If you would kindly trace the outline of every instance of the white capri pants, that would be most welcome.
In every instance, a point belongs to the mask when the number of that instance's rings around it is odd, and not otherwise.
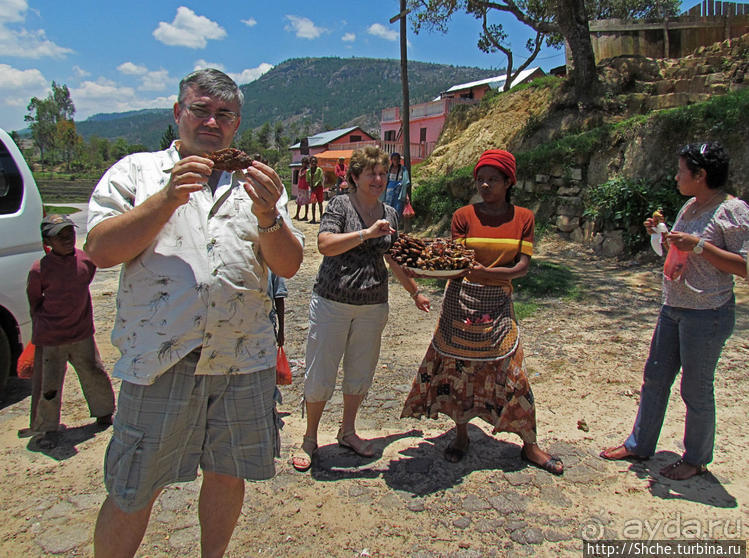
[[[329,401],[334,391],[338,368],[343,356],[343,374],[342,390],[345,395],[365,395],[371,385],[379,356],[382,332],[387,322],[389,307],[388,303],[362,305],[354,305],[332,301],[313,293],[310,303],[310,325],[306,348],[306,367],[304,395],[306,401],[315,402]]]

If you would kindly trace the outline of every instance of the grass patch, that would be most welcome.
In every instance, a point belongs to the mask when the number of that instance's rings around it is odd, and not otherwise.
[[[575,275],[569,267],[551,262],[532,260],[530,272],[525,276],[519,279],[513,280],[514,290],[514,304],[517,321],[521,321],[533,315],[541,307],[540,300],[549,297],[559,297],[569,300],[576,300],[581,296]],[[447,282],[445,279],[431,278],[418,279],[420,287],[424,289],[443,291]]]
[[[539,308],[539,304],[535,302],[518,300],[514,301],[514,305],[516,320],[519,322],[533,315]]]
[[[44,211],[48,214],[71,214],[79,212],[80,210],[76,208],[72,207],[64,206],[48,205],[44,205]]]
[[[568,267],[558,264],[544,261],[532,260],[530,272],[522,278],[514,280],[514,303],[517,321],[521,321],[533,315],[540,308],[539,299],[551,297],[559,297],[570,300],[578,299],[581,295],[575,275]]]
[[[529,272],[526,276],[513,281],[515,293],[524,298],[562,297],[569,299],[577,299],[579,295],[576,278],[570,268],[556,263],[532,260]]]

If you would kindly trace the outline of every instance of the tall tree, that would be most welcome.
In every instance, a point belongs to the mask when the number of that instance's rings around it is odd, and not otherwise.
[[[160,142],[160,149],[165,150],[170,147],[173,141],[177,139],[177,135],[172,125],[170,123],[162,136]]]
[[[591,101],[597,89],[597,76],[593,52],[588,29],[588,19],[595,19],[615,17],[628,19],[647,18],[663,18],[678,12],[679,0],[664,0],[655,2],[645,0],[545,0],[409,0],[412,23],[417,34],[423,26],[443,32],[447,31],[449,22],[455,13],[464,12],[473,16],[482,22],[477,47],[485,52],[501,52],[506,56],[507,89],[513,79],[535,59],[543,45],[558,47],[566,40],[570,50],[573,66],[570,79],[576,101],[585,104]],[[513,52],[508,44],[508,36],[500,20],[507,15],[528,26],[537,33],[526,45],[529,55],[522,64],[515,68]]]
[[[503,88],[507,91],[518,75],[534,61],[543,45],[559,47],[563,41],[555,20],[554,4],[547,0],[533,0],[526,2],[516,2],[512,0],[489,1],[485,0],[409,0],[414,31],[418,34],[422,27],[437,30],[444,33],[448,30],[450,21],[455,13],[464,12],[474,17],[481,22],[481,29],[477,43],[478,48],[486,53],[501,52],[506,57],[505,70],[507,77]],[[514,53],[508,43],[508,35],[500,21],[507,14],[532,28],[537,34],[525,44],[529,54],[523,62],[516,67]]]
[[[284,130],[283,123],[279,121],[276,124],[274,130],[274,142],[276,149],[281,149],[286,142],[287,144],[286,139],[283,134]]]
[[[29,124],[32,134],[32,138],[39,149],[42,161],[46,160],[44,155],[50,155],[54,147],[60,147],[63,153],[69,153],[80,143],[80,139],[77,135],[73,121],[75,109],[68,87],[64,85],[58,85],[54,80],[51,85],[52,90],[45,99],[33,97],[26,109],[30,112],[24,118]],[[67,121],[71,124],[59,125]]]
[[[269,122],[265,122],[261,127],[257,134],[257,143],[264,149],[270,148],[271,134],[271,130]]]
[[[56,128],[56,143],[62,154],[63,159],[67,166],[69,172],[71,168],[71,162],[82,143],[82,139],[77,133],[74,121],[71,118],[57,121]]]
[[[51,97],[44,99],[33,97],[26,109],[30,112],[24,118],[29,124],[32,139],[39,150],[42,163],[44,163],[47,154],[54,148],[56,132],[56,109],[54,101]]]

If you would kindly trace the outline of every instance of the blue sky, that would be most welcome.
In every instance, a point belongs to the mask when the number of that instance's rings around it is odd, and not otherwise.
[[[98,1],[90,0],[0,0],[0,129],[13,130],[25,128],[26,105],[33,96],[46,97],[52,81],[69,86],[77,110],[75,118],[80,121],[95,113],[172,107],[180,78],[198,67],[222,68],[240,84],[248,83],[286,59],[313,56],[400,58],[399,26],[388,21],[399,9],[399,0],[270,0],[225,0],[219,3],[161,0]],[[475,46],[480,28],[479,21],[464,15],[454,19],[447,34],[423,30],[416,36],[408,25],[408,59],[435,63],[492,68],[504,68],[505,56],[484,54]],[[510,19],[505,22],[517,60],[529,35],[528,29]],[[563,50],[543,50],[534,64],[546,70],[564,63]]]

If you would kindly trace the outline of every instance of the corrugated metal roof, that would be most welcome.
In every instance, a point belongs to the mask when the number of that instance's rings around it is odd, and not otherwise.
[[[326,145],[343,136],[350,133],[358,128],[358,126],[348,128],[322,132],[308,137],[309,147],[317,147]],[[289,149],[296,149],[300,148],[300,142],[298,142],[289,147]]]
[[[446,90],[446,93],[467,89],[481,85],[488,85],[491,87],[496,89],[503,86],[507,78],[505,73],[503,75],[467,83],[455,85]],[[533,73],[539,69],[538,66],[521,71],[513,83],[520,83]]]

